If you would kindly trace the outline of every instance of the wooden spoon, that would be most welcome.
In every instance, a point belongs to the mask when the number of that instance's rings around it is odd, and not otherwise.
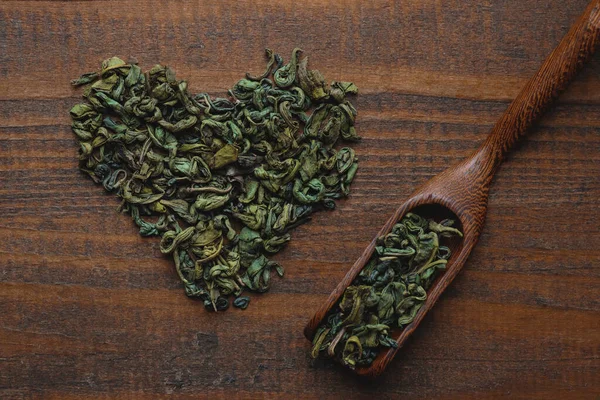
[[[496,124],[485,141],[470,157],[436,176],[417,189],[407,201],[400,207],[383,227],[377,237],[386,235],[397,221],[411,210],[423,216],[440,220],[454,215],[460,222],[464,236],[450,245],[453,252],[445,271],[433,284],[428,292],[428,297],[411,324],[392,333],[399,347],[381,351],[370,367],[360,367],[355,370],[360,375],[377,376],[382,372],[447,287],[460,271],[480,236],[486,216],[489,187],[493,177],[507,152],[543,113],[553,101],[568,85],[585,62],[590,59],[597,45],[600,34],[600,0],[592,0],[579,19],[543,64],[531,80],[527,83]],[[337,303],[344,292],[363,268],[372,255],[376,242],[375,238],[309,322],[304,331],[306,337],[311,340],[322,321]]]

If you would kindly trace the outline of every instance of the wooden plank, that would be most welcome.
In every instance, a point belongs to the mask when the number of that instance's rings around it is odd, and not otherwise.
[[[171,394],[181,398],[382,398],[495,399],[596,398],[600,393],[600,301],[600,236],[598,204],[600,193],[600,55],[596,56],[548,116],[517,148],[500,170],[493,184],[485,230],[467,265],[387,371],[375,382],[361,380],[339,367],[325,363],[311,366],[302,328],[402,199],[421,183],[471,152],[481,141],[514,96],[584,8],[586,0],[509,0],[502,2],[463,0],[356,1],[163,1],[11,1],[0,2],[0,398],[161,398]],[[250,308],[214,314],[184,296],[170,260],[159,253],[157,240],[140,238],[129,217],[115,213],[118,203],[77,171],[77,147],[69,126],[68,110],[82,95],[68,85],[71,78],[97,68],[102,59],[112,56],[135,57],[144,69],[158,62],[170,64],[194,91],[221,95],[246,72],[262,69],[264,48],[269,46],[286,57],[296,45],[303,48],[327,79],[354,80],[359,87],[357,129],[365,139],[355,147],[361,163],[351,197],[294,232],[291,244],[275,258],[286,267],[286,277],[275,280],[270,293],[252,296]]]

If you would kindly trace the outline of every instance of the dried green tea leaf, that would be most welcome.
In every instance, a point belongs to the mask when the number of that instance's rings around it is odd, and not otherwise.
[[[308,57],[305,57],[298,65],[296,80],[301,89],[309,96],[311,100],[316,101],[325,98],[329,96],[329,89],[322,74],[317,70],[307,70]]]

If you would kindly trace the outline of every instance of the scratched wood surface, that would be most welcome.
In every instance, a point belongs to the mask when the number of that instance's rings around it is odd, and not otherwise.
[[[481,142],[499,116],[586,6],[587,0],[481,0],[337,1],[214,1],[210,2],[152,1],[5,1],[0,2],[0,399],[43,398],[156,398],[170,394],[193,398],[524,398],[594,399],[600,396],[600,208],[600,55],[596,56],[539,126],[520,143],[497,174],[491,190],[488,217],[481,240],[463,270],[381,378],[374,381],[361,380],[336,365],[310,365],[303,327],[399,203],[419,184],[464,157]],[[69,79],[94,69],[108,56],[135,57],[144,69],[158,62],[172,66],[194,91],[221,95],[247,71],[260,71],[266,46],[288,57],[293,47],[301,46],[328,80],[352,80],[359,86],[357,131],[365,138],[355,147],[361,163],[351,196],[333,212],[322,213],[294,232],[291,244],[275,258],[286,267],[286,277],[275,281],[269,294],[254,295],[249,309],[213,314],[184,295],[171,261],[160,254],[157,240],[140,238],[129,217],[115,213],[118,202],[77,171],[77,145],[70,130],[68,111],[82,93],[69,87]]]

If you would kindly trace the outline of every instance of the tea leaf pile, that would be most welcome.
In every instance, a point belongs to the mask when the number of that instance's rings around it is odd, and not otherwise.
[[[283,276],[283,267],[267,258],[280,250],[290,239],[290,230],[310,219],[310,215],[317,210],[334,208],[336,199],[347,196],[358,165],[355,153],[351,147],[335,148],[341,140],[354,141],[359,139],[354,128],[356,111],[345,95],[357,93],[356,85],[348,82],[326,83],[319,71],[307,69],[308,57],[301,58],[301,50],[295,48],[289,63],[285,64],[280,56],[267,49],[268,64],[264,73],[257,76],[247,75],[233,86],[227,98],[212,98],[206,93],[190,95],[186,81],[177,79],[172,69],[158,64],[145,73],[138,65],[114,57],[103,61],[100,72],[88,73],[73,81],[73,86],[86,85],[84,93],[85,102],[74,106],[70,111],[73,131],[80,143],[80,166],[94,181],[123,200],[119,209],[131,215],[142,236],[160,236],[160,252],[171,255],[187,296],[200,298],[209,309],[227,310],[230,296],[235,296],[234,307],[246,308],[250,299],[241,295],[244,290],[263,292],[268,290],[273,272]]]
[[[412,322],[427,297],[427,290],[438,275],[445,267],[450,254],[450,249],[440,244],[444,238],[455,236],[463,237],[458,229],[452,227],[454,220],[444,220],[439,223],[421,217],[413,213],[409,213],[395,225],[390,233],[377,239],[377,245],[369,262],[345,291],[341,300],[321,325],[314,336],[311,357],[316,358],[321,355],[333,358],[351,368],[370,365],[382,348],[396,347],[397,343],[390,335],[392,328],[403,328]]]

